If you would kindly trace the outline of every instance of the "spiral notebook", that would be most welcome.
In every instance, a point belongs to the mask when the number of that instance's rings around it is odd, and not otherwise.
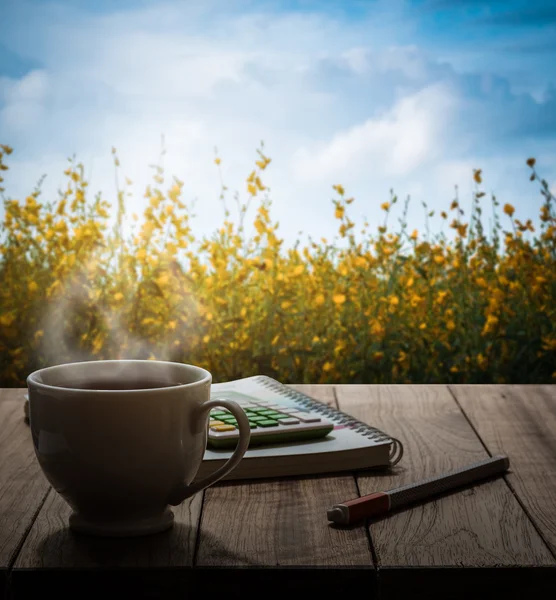
[[[242,461],[225,479],[230,480],[264,478],[352,471],[375,468],[388,468],[398,463],[403,454],[403,446],[400,441],[375,428],[370,426],[339,410],[327,405],[266,376],[257,376],[211,385],[211,397],[223,398],[227,392],[232,391],[247,398],[289,403],[322,415],[334,424],[334,430],[324,438],[248,449]],[[197,476],[204,477],[224,463],[231,454],[231,450],[219,450],[207,449]]]

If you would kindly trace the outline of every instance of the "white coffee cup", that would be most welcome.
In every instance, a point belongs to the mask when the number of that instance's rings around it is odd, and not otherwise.
[[[146,360],[111,360],[63,364],[35,371],[28,377],[30,424],[35,451],[40,465],[48,480],[74,510],[69,521],[71,529],[84,533],[109,536],[134,536],[162,531],[173,524],[173,514],[168,505],[177,505],[190,496],[218,481],[237,466],[249,446],[250,428],[246,415],[237,403],[226,399],[210,400],[211,373],[200,367],[176,363]],[[226,463],[205,479],[193,482],[206,448],[209,413],[215,406],[227,408],[237,420],[240,434],[236,449]]]

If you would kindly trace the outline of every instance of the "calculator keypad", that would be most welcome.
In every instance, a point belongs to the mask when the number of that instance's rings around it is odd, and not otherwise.
[[[246,414],[251,430],[251,446],[263,443],[276,443],[323,436],[333,429],[333,424],[316,413],[306,411],[299,407],[293,408],[288,405],[262,400],[236,400]],[[238,424],[235,418],[227,409],[221,408],[211,410],[209,422],[209,445],[219,446],[226,440],[235,443],[239,435]]]

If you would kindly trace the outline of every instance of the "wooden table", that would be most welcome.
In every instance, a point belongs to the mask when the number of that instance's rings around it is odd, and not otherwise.
[[[403,440],[406,455],[393,471],[220,484],[200,493],[176,509],[176,524],[171,531],[135,540],[98,539],[72,534],[66,526],[70,509],[49,486],[35,459],[28,426],[23,422],[23,389],[0,390],[0,598],[23,598],[51,589],[60,596],[114,593],[147,597],[184,597],[192,589],[234,597],[264,597],[270,590],[285,594],[301,593],[329,597],[348,594],[366,598],[493,598],[542,593],[556,598],[556,386],[335,385],[329,386],[293,386]],[[360,526],[341,528],[327,524],[326,509],[335,502],[427,477],[500,452],[510,455],[511,471],[505,476]]]

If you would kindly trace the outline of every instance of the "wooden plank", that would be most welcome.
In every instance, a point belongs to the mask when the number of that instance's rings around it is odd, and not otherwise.
[[[503,479],[503,477],[394,514],[370,524],[370,534],[378,559],[379,590],[383,599],[403,597],[443,598],[496,597],[505,589],[508,593],[538,591],[544,591],[547,585],[555,585],[555,560]],[[363,475],[357,478],[361,494],[390,489],[462,466],[489,456],[445,386],[426,386],[382,385],[378,386],[336,386],[339,405],[342,410],[397,437],[404,443],[405,453],[401,463],[389,473]],[[545,566],[550,570],[533,579],[525,567]],[[449,595],[444,584],[451,586]]]
[[[25,598],[42,591],[49,589],[63,596],[78,595],[86,588],[91,594],[101,593],[108,585],[111,590],[129,595],[176,597],[183,594],[191,582],[191,569],[197,535],[198,522],[202,503],[202,494],[198,494],[173,509],[175,516],[174,526],[166,532],[137,538],[118,539],[102,538],[75,534],[67,527],[71,509],[56,491],[52,490],[33,525],[13,567],[12,574],[12,584],[15,598]]]
[[[24,399],[25,389],[0,389],[0,598],[7,596],[8,576],[9,569],[24,538],[33,521],[35,515],[45,498],[49,488],[49,484],[43,475],[35,455],[29,428],[24,421]]]
[[[461,407],[491,453],[505,453],[510,457],[511,469],[507,479],[546,542],[556,556],[556,385],[473,385],[457,385],[450,388]]]
[[[253,481],[244,484],[232,482],[206,489],[201,524],[199,545],[196,566],[212,569],[221,568],[236,569],[236,579],[238,583],[250,581],[256,567],[268,567],[297,568],[294,574],[285,575],[282,569],[264,572],[266,583],[271,582],[273,590],[283,593],[315,590],[325,586],[328,591],[345,586],[348,576],[352,585],[363,585],[368,592],[372,593],[374,573],[367,535],[364,530],[335,529],[328,526],[325,510],[340,499],[357,493],[353,475],[332,477],[293,478],[277,480]],[[332,386],[291,386],[329,404],[334,404],[334,392]]]

